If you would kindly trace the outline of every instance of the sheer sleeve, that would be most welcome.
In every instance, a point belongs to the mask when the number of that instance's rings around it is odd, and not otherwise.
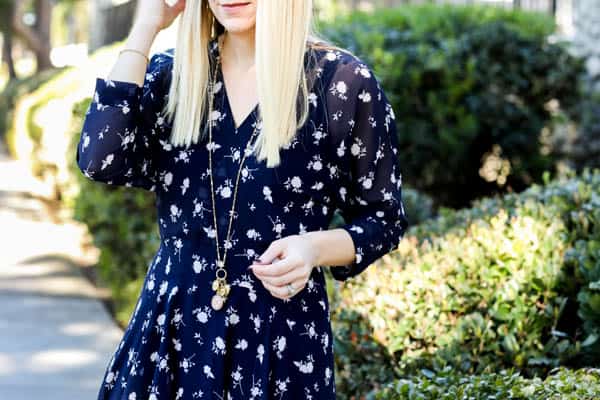
[[[343,281],[358,274],[379,258],[397,247],[407,228],[408,222],[401,195],[402,178],[400,168],[398,149],[398,140],[393,109],[371,69],[357,58],[337,67],[330,82],[326,97],[328,120],[328,129],[334,143],[334,153],[339,166],[341,183],[336,189],[336,202],[345,222],[340,228],[345,229],[353,240],[355,255],[353,262],[347,265],[331,266],[332,275],[336,280]]]
[[[158,144],[165,127],[164,119],[161,114],[166,90],[165,72],[170,56],[165,51],[153,54],[148,64],[143,85],[139,86],[133,82],[118,81],[97,77],[92,101],[86,113],[79,142],[77,147],[76,160],[79,168],[88,179],[116,186],[138,187],[154,192],[156,187],[157,173],[156,168]]]

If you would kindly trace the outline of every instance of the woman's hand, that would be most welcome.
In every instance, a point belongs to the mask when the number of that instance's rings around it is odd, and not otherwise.
[[[167,4],[165,0],[143,0],[145,1],[138,1],[135,15],[134,24],[147,25],[154,27],[157,33],[158,32],[170,26],[174,20],[185,8],[186,0],[175,0],[171,1],[172,5]]]
[[[259,258],[262,263],[255,262],[249,267],[253,272],[262,282],[265,288],[274,296],[281,299],[288,299],[304,288],[310,277],[313,267],[317,265],[319,259],[317,249],[307,235],[292,235],[273,241],[265,251]],[[292,284],[294,291],[291,295],[287,286],[288,282]]]

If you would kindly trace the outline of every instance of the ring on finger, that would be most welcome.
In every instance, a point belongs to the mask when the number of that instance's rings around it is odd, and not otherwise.
[[[286,285],[286,286],[288,289],[288,293],[290,296],[293,295],[295,290],[291,282]]]

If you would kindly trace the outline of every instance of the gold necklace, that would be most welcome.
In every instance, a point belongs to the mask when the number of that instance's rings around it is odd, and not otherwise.
[[[218,232],[215,203],[215,198],[212,167],[212,149],[209,149],[209,172],[211,188],[211,194],[213,214],[213,220],[215,232],[217,261],[216,277],[212,283],[212,288],[216,293],[212,296],[211,305],[213,309],[218,310],[222,308],[230,291],[230,285],[226,280],[227,272],[225,269],[225,264],[228,247],[224,246],[224,250],[223,257],[220,256]],[[256,135],[258,131],[259,122],[255,120],[255,124],[253,132],[246,145],[243,156],[241,160],[236,179],[231,209],[226,242],[230,241],[231,230],[240,176],[246,156],[250,153],[249,148],[249,144]],[[215,64],[215,69],[213,75],[213,81],[211,85],[209,115],[212,111],[213,90],[214,86],[214,79],[220,60],[220,54],[218,54]],[[209,143],[212,143],[212,123],[209,118],[207,122],[209,125]]]

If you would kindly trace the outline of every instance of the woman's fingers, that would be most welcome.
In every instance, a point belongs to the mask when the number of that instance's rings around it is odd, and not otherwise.
[[[294,264],[285,272],[280,274],[274,275],[257,275],[261,280],[266,282],[274,286],[281,287],[292,281],[299,279],[308,279],[304,269],[301,264]]]
[[[185,8],[185,0],[176,0],[171,6],[167,5],[165,12],[165,16],[162,25],[163,28],[170,26],[175,19]]]
[[[260,258],[268,263],[253,264],[248,267],[262,282],[265,287],[275,296],[281,298],[286,298],[290,297],[289,291],[287,286],[290,282],[294,287],[294,295],[306,285],[312,270],[312,265],[309,264],[313,259],[309,243],[304,238],[298,235],[292,235],[287,237],[273,241],[265,251]],[[284,258],[277,258],[282,255]]]
[[[300,278],[292,281],[291,283],[294,289],[293,294],[290,295],[287,285],[287,283],[282,286],[276,286],[262,280],[262,282],[266,289],[275,297],[282,299],[287,299],[292,297],[302,290],[303,290],[306,285],[306,279]]]
[[[266,278],[277,277],[288,273],[300,265],[302,265],[302,260],[297,259],[292,257],[284,257],[286,258],[277,259],[272,262],[268,264],[253,264],[251,267],[254,273],[258,276],[262,278]]]

